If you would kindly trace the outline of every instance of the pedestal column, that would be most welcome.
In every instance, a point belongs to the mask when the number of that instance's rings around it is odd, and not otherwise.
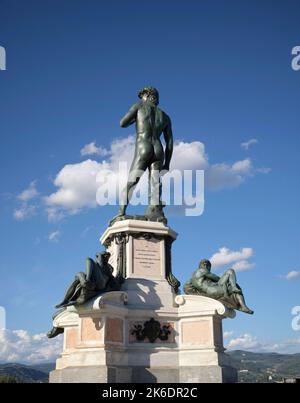
[[[123,277],[126,280],[122,289],[128,293],[129,298],[131,305],[136,305],[137,308],[144,304],[150,307],[158,309],[165,307],[172,307],[174,304],[174,296],[178,291],[180,284],[173,274],[171,264],[171,246],[173,242],[177,237],[177,233],[162,223],[156,222],[133,220],[123,220],[115,223],[104,232],[100,239],[100,241],[111,254],[110,264],[114,267],[114,275]]]

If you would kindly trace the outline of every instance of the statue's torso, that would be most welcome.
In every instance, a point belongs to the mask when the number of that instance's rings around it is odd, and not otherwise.
[[[141,160],[149,161],[149,165],[153,162],[158,161],[162,164],[164,160],[164,152],[160,137],[168,124],[168,118],[166,114],[156,106],[151,105],[145,102],[141,102],[138,109],[136,120],[136,130],[137,134],[136,145],[136,150],[137,154]]]
[[[199,269],[194,272],[192,279],[192,282],[196,288],[197,288],[202,291],[207,293],[212,290],[218,287],[218,283],[213,282],[213,281],[206,277],[206,275],[208,272],[202,269]]]
[[[138,140],[143,141],[152,142],[160,141],[160,136],[166,127],[168,122],[166,114],[160,109],[156,106],[153,106],[148,103],[141,102],[137,113],[136,124]]]

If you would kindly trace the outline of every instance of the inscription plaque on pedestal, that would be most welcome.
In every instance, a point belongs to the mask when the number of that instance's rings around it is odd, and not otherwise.
[[[149,275],[161,275],[162,260],[161,259],[161,244],[163,241],[155,239],[133,239],[133,274],[136,275],[146,276]]]

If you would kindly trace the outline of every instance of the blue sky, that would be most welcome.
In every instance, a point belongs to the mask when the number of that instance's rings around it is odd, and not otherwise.
[[[6,308],[8,330],[24,329],[31,334],[44,332],[50,327],[52,310],[75,272],[83,269],[85,256],[92,256],[100,249],[98,239],[117,209],[112,207],[85,208],[70,216],[65,208],[63,219],[48,221],[45,198],[59,189],[53,182],[59,172],[69,163],[75,168],[88,159],[99,162],[104,158],[98,155],[82,156],[79,152],[85,145],[95,141],[97,146],[110,150],[112,142],[118,138],[127,139],[133,130],[119,128],[119,120],[136,99],[136,92],[148,83],[160,89],[161,107],[172,117],[174,138],[187,146],[194,142],[203,142],[210,167],[220,163],[228,172],[239,161],[247,160],[250,165],[242,174],[241,183],[234,186],[221,177],[221,190],[206,189],[204,215],[197,217],[169,216],[169,224],[180,234],[173,248],[173,271],[182,282],[186,281],[202,257],[211,257],[224,247],[233,252],[250,247],[253,254],[245,259],[255,266],[238,274],[250,307],[256,311],[253,317],[238,313],[236,320],[225,320],[224,327],[238,346],[257,349],[279,343],[292,351],[300,351],[300,335],[291,328],[291,308],[300,304],[299,291],[300,277],[289,280],[282,278],[291,271],[300,272],[299,239],[299,107],[300,73],[291,68],[291,49],[300,44],[300,6],[298,1],[159,1],[143,2],[139,1],[53,0],[0,0],[0,46],[5,47],[7,55],[7,71],[0,71],[1,188],[1,206],[0,305]],[[258,140],[246,150],[240,146],[251,139]],[[20,196],[31,185],[31,193]],[[231,265],[218,268],[218,274]]]

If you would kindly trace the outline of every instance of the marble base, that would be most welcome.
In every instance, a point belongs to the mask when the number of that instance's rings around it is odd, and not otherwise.
[[[234,382],[238,379],[236,372],[230,365],[229,357],[224,353],[222,323],[223,318],[233,318],[236,314],[218,301],[203,296],[185,295],[176,295],[172,281],[170,245],[176,238],[176,233],[162,223],[125,220],[108,227],[100,240],[111,253],[111,263],[116,274],[120,274],[126,279],[120,291],[105,293],[78,307],[71,306],[54,318],[53,326],[64,328],[64,345],[62,354],[56,363],[56,369],[50,373],[50,382],[135,383],[147,383]],[[141,331],[155,320],[159,331],[153,339],[153,334]],[[169,329],[167,337],[163,330]]]
[[[210,366],[202,367],[184,367],[176,368],[170,367],[148,368],[136,366],[127,367],[86,366],[88,367],[72,367],[61,370],[55,370],[50,373],[50,383],[235,383],[237,380],[236,370],[231,367]]]
[[[56,364],[56,369],[50,373],[50,382],[133,383],[143,382],[148,383],[178,382],[189,383],[233,382],[237,380],[236,371],[230,367],[230,359],[224,352],[222,333],[222,320],[227,317],[234,317],[234,312],[229,310],[219,302],[206,297],[181,295],[176,297],[172,306],[158,310],[144,309],[137,309],[135,305],[131,305],[127,293],[119,291],[104,294],[78,309],[70,307],[55,318],[54,326],[64,328],[64,349]],[[153,343],[148,339],[138,340],[132,331],[138,324],[142,325],[152,318],[160,322],[161,326],[168,325],[171,332],[167,340],[156,339]]]

